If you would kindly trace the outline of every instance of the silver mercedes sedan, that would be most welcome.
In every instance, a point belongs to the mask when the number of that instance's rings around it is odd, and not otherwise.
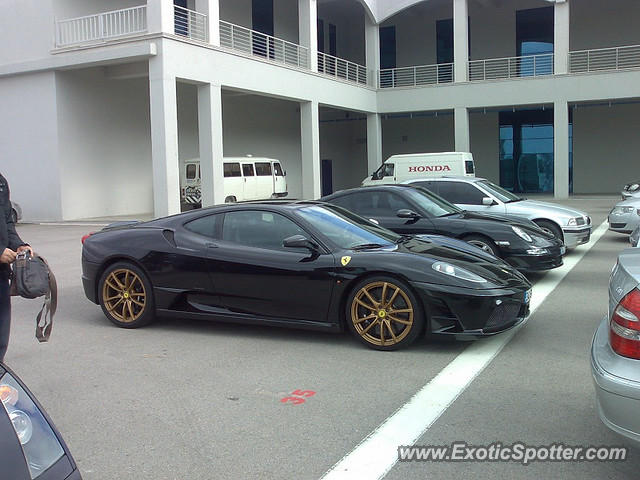
[[[472,177],[448,176],[444,177],[416,179],[403,182],[423,187],[453,203],[465,210],[495,215],[528,219],[534,222],[541,228],[551,233],[564,243],[568,249],[589,242],[592,228],[591,219],[587,213],[579,210],[551,203],[522,198],[483,178]]]
[[[620,254],[611,275],[609,285],[609,307],[608,314],[601,322],[593,338],[591,352],[591,367],[595,388],[599,416],[605,425],[618,433],[640,443],[640,365],[640,292],[639,288],[640,278],[640,248],[623,250]]]
[[[635,228],[640,225],[640,198],[631,198],[624,201],[618,202],[610,212],[608,216],[609,230],[620,233],[627,234],[632,233]]]

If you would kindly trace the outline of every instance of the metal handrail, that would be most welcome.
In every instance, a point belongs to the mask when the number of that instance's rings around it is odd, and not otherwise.
[[[340,58],[320,52],[318,52],[318,72],[322,74],[346,80],[352,82],[362,84],[369,85],[369,75],[365,66]]]
[[[554,72],[554,53],[534,55],[486,59],[469,61],[468,65],[469,81],[476,81],[517,78],[552,75]]]
[[[378,88],[414,87],[424,85],[435,85],[443,83],[451,83],[454,79],[454,63],[447,63],[445,64],[425,65],[405,67],[401,67],[390,69],[383,69],[378,72]]]
[[[147,6],[139,6],[75,18],[60,20],[55,22],[55,47],[60,47],[106,40],[123,36],[145,33],[147,29]]]
[[[578,73],[600,71],[612,71],[636,68],[640,68],[640,45],[633,45],[629,46],[625,46],[584,50],[569,52],[569,73]]]
[[[208,19],[206,14],[205,14],[174,5],[174,28],[175,34],[187,37],[191,39],[204,42],[208,42]]]
[[[261,57],[275,62],[307,69],[309,68],[309,51],[306,47],[253,30],[224,21],[220,21],[220,40],[221,46],[235,50],[251,56]]]

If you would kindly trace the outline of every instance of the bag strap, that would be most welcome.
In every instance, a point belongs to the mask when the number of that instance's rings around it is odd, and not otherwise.
[[[44,257],[38,255],[47,266],[49,275],[49,292],[45,295],[43,305],[36,318],[36,329],[35,336],[40,343],[47,342],[49,339],[53,325],[53,318],[57,309],[57,282],[55,276],[50,268],[48,263]]]

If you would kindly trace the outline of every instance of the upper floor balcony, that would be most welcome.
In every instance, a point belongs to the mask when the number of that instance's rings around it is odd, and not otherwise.
[[[231,51],[237,54],[288,67],[306,70],[338,80],[381,89],[445,85],[459,81],[457,73],[466,69],[464,81],[473,82],[531,78],[561,74],[575,74],[624,70],[640,68],[640,45],[617,46],[564,51],[566,69],[557,71],[558,54],[553,50],[553,31],[546,33],[552,43],[526,41],[526,33],[518,33],[515,48],[519,53],[533,53],[514,56],[482,56],[505,50],[486,42],[469,40],[469,60],[461,64],[448,61],[453,55],[454,44],[451,8],[446,0],[422,3],[380,24],[381,61],[389,64],[387,38],[394,39],[393,63],[400,66],[372,70],[356,59],[364,58],[365,40],[355,40],[340,49],[349,52],[346,59],[336,55],[336,25],[320,20],[321,13],[336,2],[319,3],[318,39],[317,50],[301,44],[297,25],[291,24],[278,35],[272,35],[214,16],[214,26],[208,14],[176,5],[162,14],[172,17],[156,25],[149,17],[150,2],[132,7],[56,20],[55,25],[55,51],[98,45],[140,37],[162,31],[173,36]],[[518,29],[526,31],[521,25],[531,21],[544,35],[544,22],[551,6],[519,11],[516,5],[509,7],[508,12],[497,11],[503,16],[515,9]],[[494,26],[488,21],[491,12],[470,10],[469,38],[485,38]],[[433,33],[437,41],[431,46],[426,42],[417,50],[415,34],[422,25],[416,18],[423,18],[433,15]],[[580,46],[607,42],[607,38],[584,37],[577,19],[572,26],[579,33],[569,33],[570,43]],[[247,23],[247,14],[239,15],[234,3],[221,1],[219,14]],[[486,24],[476,25],[475,17],[486,18]],[[328,53],[323,52],[325,36],[329,43]],[[499,14],[493,20],[498,24],[505,23]],[[430,63],[414,63],[420,59],[437,61]],[[553,51],[540,53],[535,49],[546,49]],[[330,12],[325,15],[332,19],[336,12]],[[578,9],[578,19],[586,14]],[[355,16],[354,10],[342,14]],[[364,33],[363,22],[358,28]],[[388,28],[394,31],[390,38]],[[298,5],[297,1],[291,0],[292,5]],[[344,0],[353,3],[357,0]]]

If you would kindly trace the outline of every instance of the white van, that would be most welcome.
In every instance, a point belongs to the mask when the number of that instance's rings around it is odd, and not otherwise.
[[[399,183],[416,178],[437,177],[446,175],[467,176],[475,177],[475,167],[472,154],[468,152],[441,152],[434,153],[400,154],[389,157],[372,175],[363,180],[362,186]]]
[[[225,202],[235,202],[286,197],[288,195],[285,174],[279,160],[261,157],[251,157],[227,157],[223,158],[224,188],[224,194]],[[181,203],[196,206],[201,206],[201,186],[200,163],[199,159],[184,160],[181,170]]]

